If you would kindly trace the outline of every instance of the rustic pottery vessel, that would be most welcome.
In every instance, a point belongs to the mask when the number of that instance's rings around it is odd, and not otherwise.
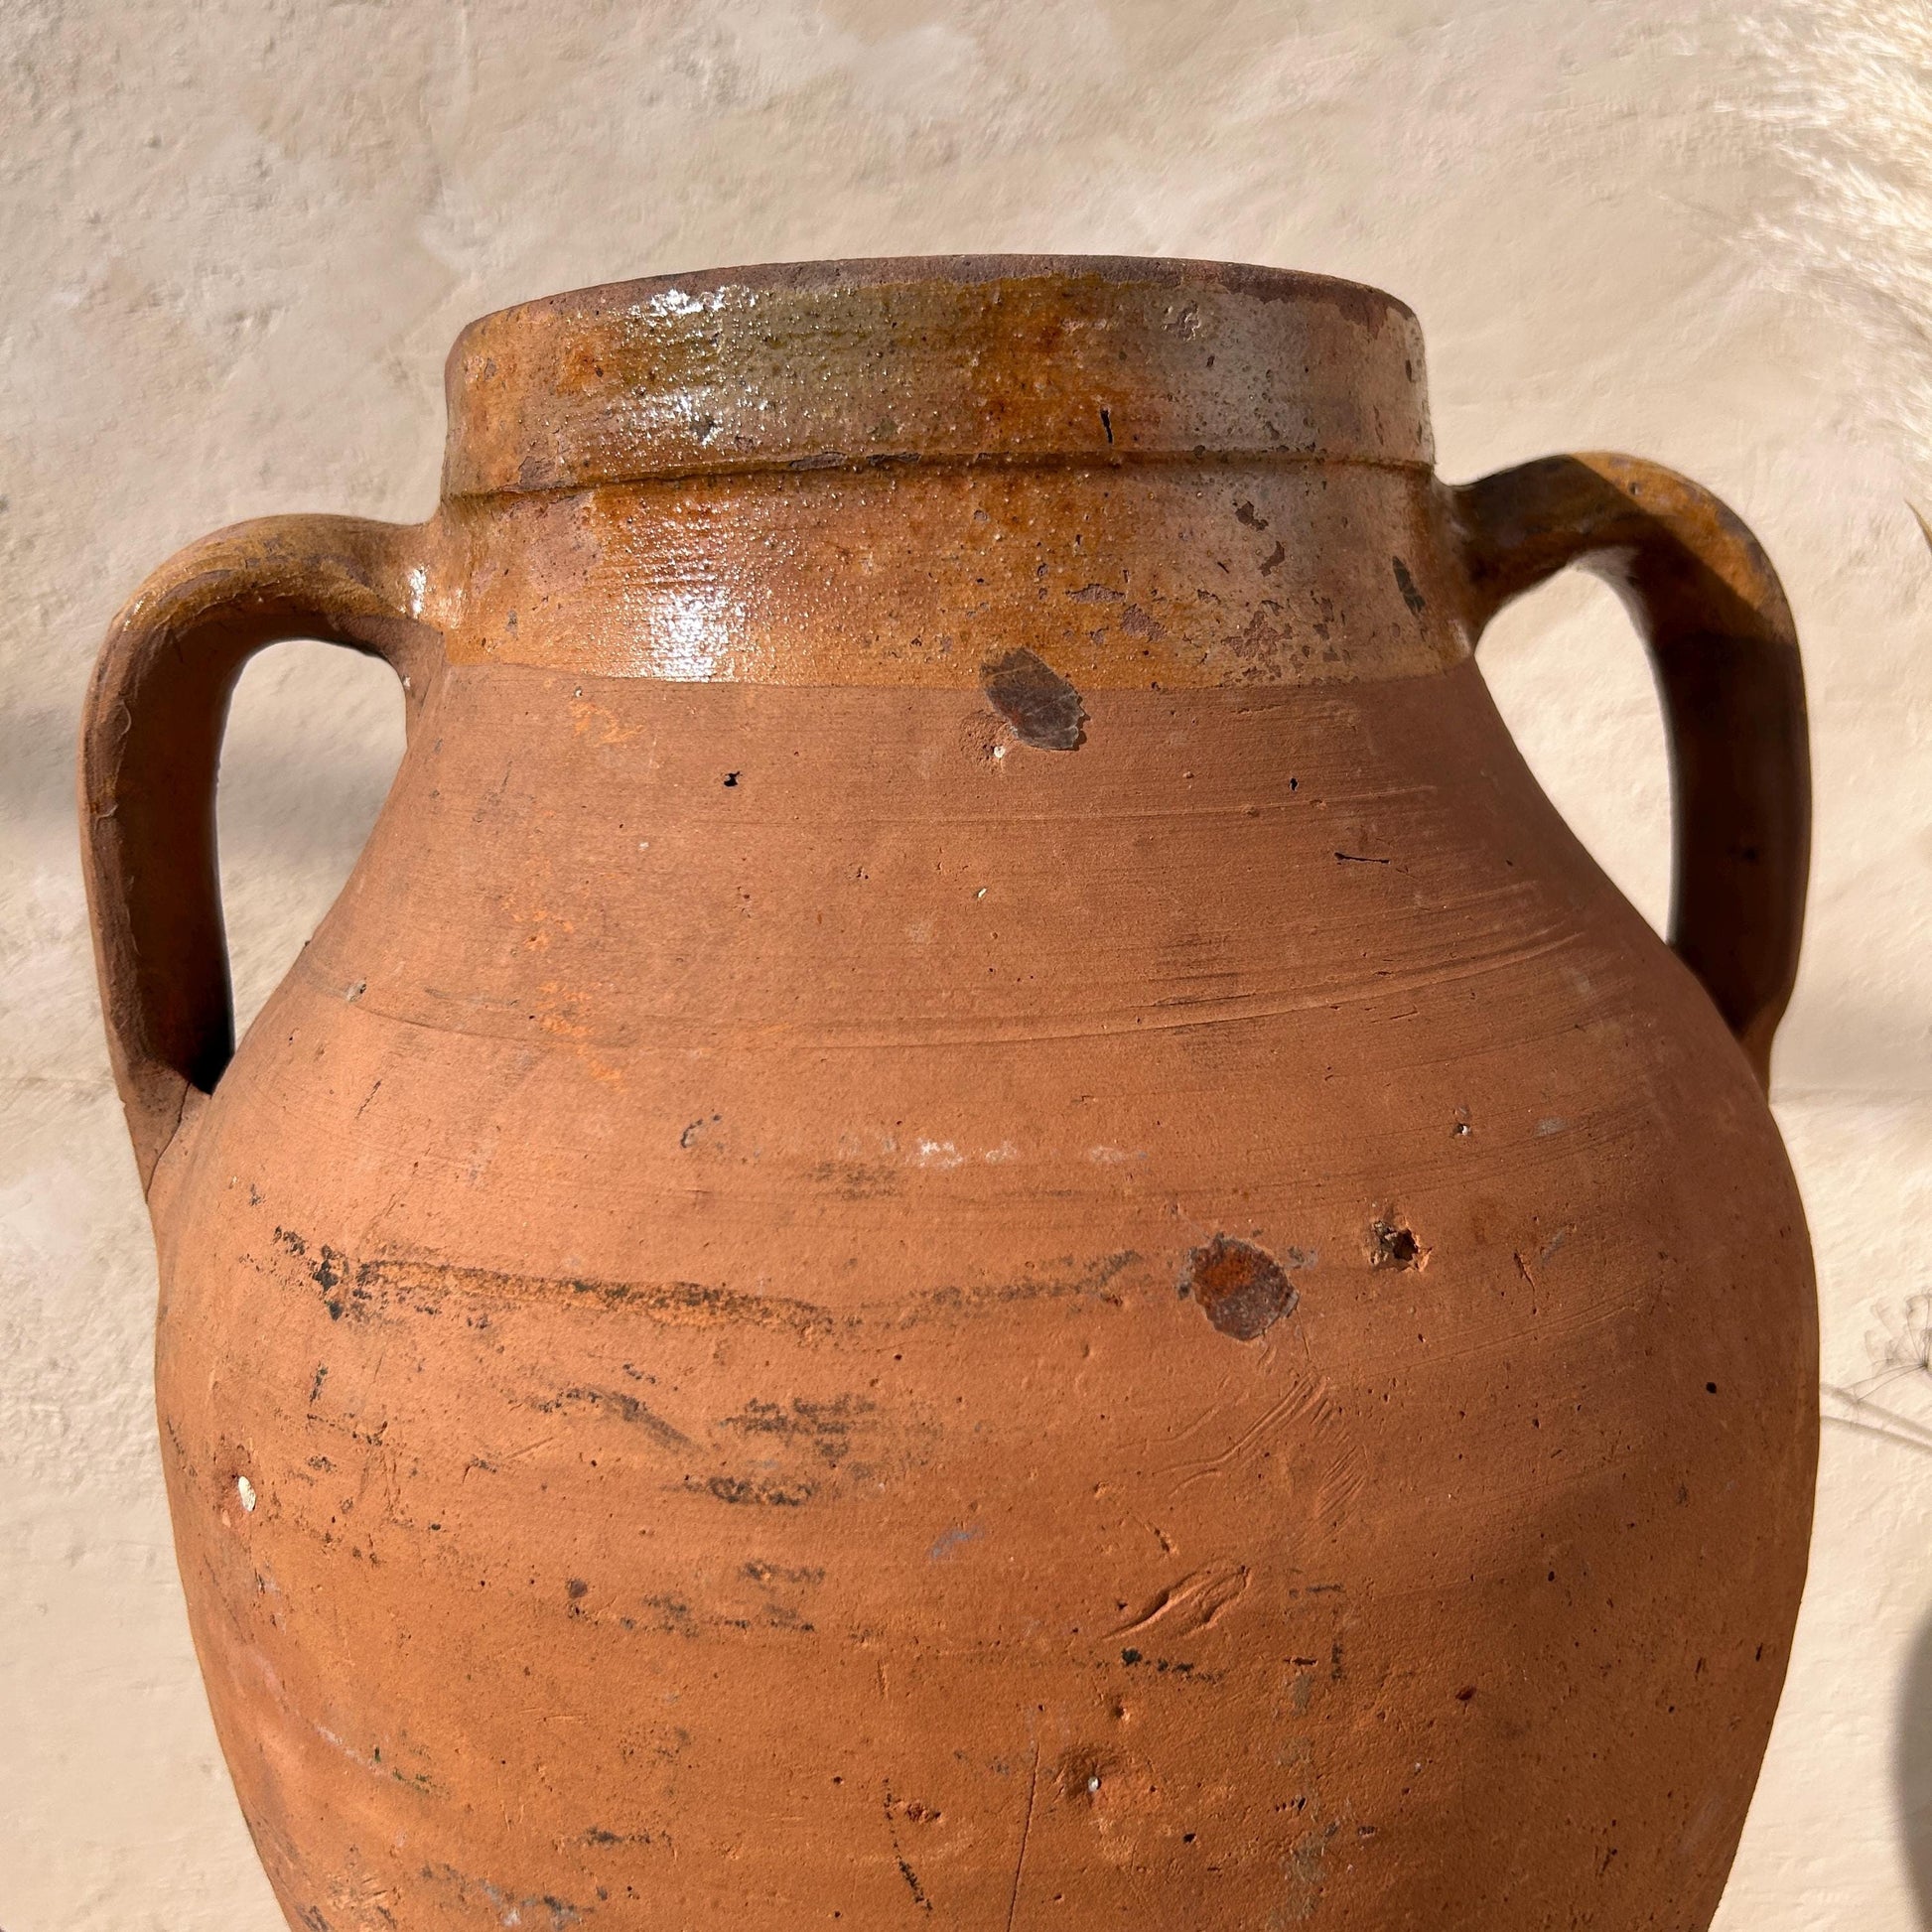
[[[1002,258],[769,268],[622,285],[526,304],[471,326],[451,356],[444,500],[420,527],[295,515],[223,531],[165,564],[116,621],[87,707],[81,809],[108,1035],[161,1253],[159,1403],[182,1575],[222,1746],[289,1924],[317,1932],[520,1927],[1400,1928],[1705,1927],[1721,1894],[1777,1700],[1805,1569],[1815,1458],[1815,1314],[1805,1225],[1761,1084],[1798,951],[1809,831],[1803,684],[1786,601],[1750,533],[1696,484],[1627,457],[1553,458],[1459,488],[1435,479],[1416,319],[1374,290],[1273,270],[1169,262]],[[252,650],[295,635],[380,653],[408,690],[410,746],[366,852],[309,948],[234,1049],[210,803],[226,693]],[[1559,821],[1501,726],[1470,653],[1500,605],[1572,562],[1617,584],[1651,646],[1677,760],[1677,911],[1667,950]]]

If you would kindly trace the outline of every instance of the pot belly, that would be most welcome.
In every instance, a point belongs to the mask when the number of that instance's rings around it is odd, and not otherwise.
[[[932,827],[834,836],[746,872],[725,852],[649,933],[570,861],[496,869],[494,929],[455,858],[366,876],[251,1035],[179,1176],[158,1375],[171,1492],[196,1637],[236,1785],[292,1924],[314,1928],[959,1926],[1702,1927],[1716,1905],[1774,1710],[1803,1576],[1815,1435],[1815,1336],[1802,1218],[1770,1121],[1698,992],[1546,824],[1489,737],[1396,785],[1418,743],[1382,689],[1345,794],[1337,713],[1300,748],[1281,720],[1219,770],[1239,816],[1193,810],[1148,855],[1103,818],[949,835],[930,891],[857,913],[833,890],[893,882]],[[999,953],[948,940],[945,972],[918,983],[919,923],[967,916],[1028,865],[1061,880],[1030,927],[1033,956],[1091,954],[1083,1019]],[[1285,846],[1261,900],[1213,899],[1212,854],[1261,835],[1241,800],[1311,774],[1350,823]],[[1094,705],[1089,745],[1050,772],[1139,770],[1181,724]],[[379,936],[379,915],[441,893],[446,957]],[[791,868],[762,1016],[750,996],[756,918]],[[1473,881],[1508,858],[1533,884],[1476,917]],[[1185,945],[1171,902],[1197,888],[1223,909]],[[1414,868],[1356,873],[1406,825]],[[360,961],[403,955],[417,1007]],[[709,746],[752,788],[757,742]],[[828,947],[871,989],[844,1011]],[[694,837],[665,813],[623,839]],[[976,756],[940,718],[932,758]],[[1441,740],[1442,690],[1414,700]]]
[[[1251,1340],[1220,1329],[1190,1282],[1210,1248],[1168,1211],[1159,1176],[1032,1266],[976,1269],[939,1219],[908,1233],[857,1298],[777,1286],[535,1277],[338,1251],[284,1195],[236,1212],[223,1248],[176,1258],[161,1364],[172,1489],[199,1643],[242,1799],[291,1914],[332,1927],[575,1923],[786,1927],[824,1916],[1091,1925],[1545,1925],[1559,1906],[1610,1926],[1663,1899],[1688,1927],[1715,1905],[1774,1707],[1802,1574],[1809,1501],[1809,1347],[1789,1199],[1727,1202],[1701,1225],[1555,1164],[1512,1201],[1422,1183],[1352,1220],[1305,1213],[1302,1245],[1259,1242],[1300,1298]],[[1427,1246],[1412,1265],[1370,1259],[1391,1223]]]

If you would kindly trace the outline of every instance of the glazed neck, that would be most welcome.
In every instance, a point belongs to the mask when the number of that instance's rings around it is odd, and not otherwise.
[[[1393,297],[1326,278],[1213,264],[1081,258],[992,257],[754,269],[616,286],[530,303],[473,324],[452,352],[439,620],[454,660],[518,662],[587,673],[815,685],[972,686],[1015,639],[1082,688],[1173,688],[1376,678],[1436,670],[1466,652],[1460,587],[1441,533],[1417,321]]]
[[[440,514],[434,614],[452,662],[525,664],[589,674],[813,686],[976,687],[992,661],[1021,645],[1080,689],[1175,689],[1361,681],[1436,672],[1467,655],[1466,597],[1436,483],[1411,468],[1330,462],[1210,460],[1118,468],[1068,465],[744,474],[451,501]]]

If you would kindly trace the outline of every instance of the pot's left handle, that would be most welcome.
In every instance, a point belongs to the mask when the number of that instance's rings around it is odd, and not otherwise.
[[[152,575],[114,621],[101,649],[84,707],[78,776],[82,858],[109,1053],[145,1190],[163,1154],[213,1087],[233,1051],[233,1018],[216,858],[214,791],[220,743],[230,696],[246,659],[269,643],[296,638],[325,639],[384,658],[398,672],[412,701],[420,698],[436,633],[417,620],[423,595],[425,529],[333,516],[301,515],[259,519],[217,532],[181,551]]]

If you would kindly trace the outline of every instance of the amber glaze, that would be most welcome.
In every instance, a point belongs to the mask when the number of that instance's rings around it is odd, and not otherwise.
[[[279,518],[207,539],[149,580],[103,649],[83,750],[82,812],[110,1039],[162,1255],[158,1395],[184,1586],[224,1752],[289,1924],[316,1932],[523,1927],[1418,1928],[1705,1927],[1718,1903],[1778,1697],[1805,1568],[1815,1454],[1816,1321],[1803,1216],[1760,1085],[1797,957],[1808,823],[1802,683],[1783,595],[1749,532],[1696,485],[1628,458],[1554,459],[1455,490],[1433,477],[1416,321],[1390,297],[1317,278],[1197,264],[1000,258],[745,271],[588,291],[485,318],[456,345],[445,501],[422,527]],[[297,633],[383,653],[410,690],[409,751],[342,898],[233,1055],[208,804],[224,695],[250,650]],[[1616,581],[1652,645],[1678,767],[1675,958],[1557,819],[1500,723],[1470,653],[1499,604],[1571,561]]]

